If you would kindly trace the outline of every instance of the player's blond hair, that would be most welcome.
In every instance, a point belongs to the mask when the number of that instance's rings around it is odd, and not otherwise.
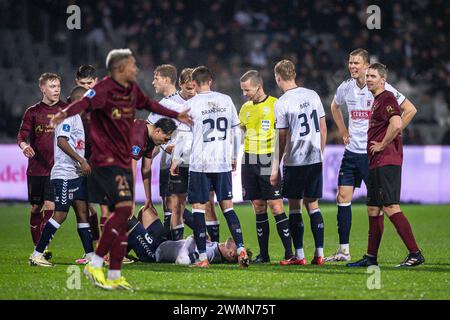
[[[59,80],[61,83],[61,77],[58,75],[54,73],[50,73],[46,72],[48,73],[43,73],[39,78],[38,82],[40,87],[46,84],[48,81],[53,80]]]
[[[351,52],[350,52],[349,56],[361,56],[363,58],[363,62],[369,64],[370,62],[370,57],[368,51],[364,49],[360,48],[356,49]]]
[[[185,84],[190,82],[193,81],[192,76],[192,74],[194,70],[193,68],[185,68],[181,71],[179,79],[179,85]]]
[[[106,58],[106,67],[108,71],[110,71],[114,68],[122,61],[129,58],[129,57],[133,55],[131,50],[128,48],[124,48],[126,49],[114,49],[109,52]]]
[[[275,74],[279,75],[284,81],[295,80],[296,76],[295,67],[293,62],[289,60],[285,59],[280,61],[275,65],[274,70]]]

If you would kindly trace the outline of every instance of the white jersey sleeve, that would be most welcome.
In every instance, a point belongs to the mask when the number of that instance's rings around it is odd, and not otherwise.
[[[400,105],[405,101],[406,97],[391,85],[390,84],[386,82],[385,85],[385,90],[387,90],[393,93],[399,105]]]
[[[58,137],[65,137],[67,140],[71,148],[84,159],[85,151],[85,137],[83,124],[80,115],[74,115],[74,116],[67,118],[55,128],[54,145],[54,165],[51,172],[51,179],[64,179],[68,180],[75,179],[81,176],[81,168],[79,163],[74,160],[61,149],[58,146]]]
[[[275,103],[274,107],[276,120],[275,127],[277,129],[287,129],[289,126],[286,110],[285,110],[283,102],[281,102],[278,99]]]
[[[340,84],[336,91],[336,93],[334,97],[334,100],[338,106],[341,106],[345,104],[345,98],[347,93],[349,89],[349,84],[351,83],[351,79],[348,79]]]

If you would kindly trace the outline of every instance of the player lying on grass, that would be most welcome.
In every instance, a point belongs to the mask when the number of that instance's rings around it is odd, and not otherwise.
[[[138,215],[139,221],[136,217],[132,217],[128,222],[128,251],[134,250],[140,262],[154,263],[158,262],[173,263],[185,265],[189,265],[198,261],[199,254],[193,237],[189,236],[187,239],[175,241],[167,240],[164,236],[164,228],[162,223],[158,217],[156,212],[151,207],[144,210],[141,208]],[[206,252],[209,263],[238,263],[237,247],[233,239],[229,238],[226,242],[221,243],[217,242],[207,241],[206,248]]]

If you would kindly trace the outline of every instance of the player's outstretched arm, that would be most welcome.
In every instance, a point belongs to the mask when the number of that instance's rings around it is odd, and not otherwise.
[[[416,108],[409,99],[406,98],[400,106],[402,110],[402,128],[400,129],[404,130],[408,125],[411,121],[417,112]]]
[[[49,124],[55,127],[67,118],[80,113],[85,110],[89,107],[90,103],[87,99],[88,98],[83,98],[83,99],[76,101],[72,103],[63,110],[61,110],[53,116]]]
[[[333,100],[331,104],[331,110],[333,119],[336,125],[343,140],[344,144],[346,144],[346,145],[350,143],[350,136],[347,128],[345,124],[341,108],[340,107],[336,102],[333,98]]]

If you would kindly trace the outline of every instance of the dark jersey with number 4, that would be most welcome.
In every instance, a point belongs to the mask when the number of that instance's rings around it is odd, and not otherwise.
[[[374,102],[372,108],[372,113],[369,122],[367,150],[369,162],[369,169],[390,165],[396,165],[401,166],[403,158],[403,149],[401,132],[396,136],[392,142],[387,145],[383,151],[372,154],[370,151],[371,141],[381,142],[385,136],[389,125],[389,121],[392,116],[401,116],[401,111],[397,101],[393,93],[385,90],[374,98]]]
[[[165,116],[173,118],[177,117],[178,113],[165,108],[155,101],[150,99],[144,94],[136,83],[130,83],[126,88],[110,77],[105,77],[102,81],[98,82],[92,89],[88,90],[82,99],[72,104],[66,109],[67,117],[77,114],[86,108],[91,107],[90,131],[92,146],[92,154],[90,160],[93,165],[98,167],[113,166],[117,166],[129,170],[131,167],[131,148],[132,132],[134,121],[135,109],[146,109]]]
[[[49,176],[54,163],[54,129],[49,123],[53,115],[57,113],[61,107],[61,109],[65,108],[68,105],[62,101],[58,101],[55,105],[51,106],[41,101],[41,102],[29,107],[25,112],[20,127],[17,138],[17,144],[19,145],[23,142],[29,143],[31,147],[35,152],[35,156],[29,159],[28,162],[27,175],[32,176]]]
[[[147,122],[144,120],[136,119],[133,127],[132,140],[131,155],[133,159],[138,160],[142,158],[142,157],[151,158],[153,150],[155,146],[153,140],[149,137],[148,133]]]

